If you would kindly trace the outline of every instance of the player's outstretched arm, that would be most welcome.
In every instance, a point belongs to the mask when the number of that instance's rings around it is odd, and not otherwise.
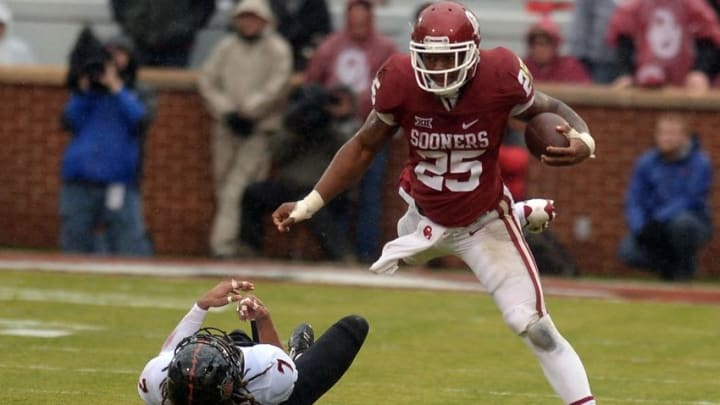
[[[238,318],[243,321],[254,321],[257,327],[258,337],[260,343],[270,344],[285,350],[280,340],[278,333],[272,320],[270,312],[260,299],[253,295],[249,295],[239,300],[237,306]]]
[[[227,279],[229,280],[224,280],[208,291],[196,302],[197,306],[203,310],[207,310],[211,307],[221,307],[233,302],[238,302],[242,297],[241,292],[250,291],[254,290],[254,283],[247,281],[242,281],[235,279]]]
[[[255,288],[252,282],[235,279],[228,279],[222,281],[202,295],[194,304],[190,310],[178,324],[162,346],[161,352],[172,352],[180,341],[184,338],[191,335],[201,328],[208,311],[209,307],[221,307],[227,305],[232,302],[238,302],[242,297],[241,293],[245,291],[251,291]]]
[[[373,110],[354,137],[347,141],[338,151],[311,193],[302,200],[295,202],[286,202],[279,206],[272,214],[274,223],[280,232],[287,232],[292,224],[308,219],[328,201],[332,199],[358,181],[366,171],[374,157],[397,130],[397,126],[390,126],[380,119]]]
[[[573,109],[563,102],[540,91],[536,91],[533,103],[530,107],[515,117],[526,122],[533,118],[536,115],[545,112],[550,112],[558,114],[566,120],[569,125],[558,126],[557,130],[569,139],[569,146],[565,147],[561,147],[551,146],[547,148],[546,154],[542,159],[543,163],[553,166],[563,166],[577,164],[589,157],[594,157],[595,149],[595,142],[589,132],[589,129],[586,123]]]

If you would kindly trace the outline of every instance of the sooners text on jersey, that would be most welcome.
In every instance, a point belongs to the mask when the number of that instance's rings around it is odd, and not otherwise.
[[[456,104],[448,110],[440,98],[419,88],[408,55],[397,55],[390,58],[379,72],[373,85],[374,108],[379,113],[389,115],[403,130],[409,146],[408,168],[410,173],[410,192],[422,214],[437,223],[446,226],[466,226],[484,213],[496,207],[502,195],[502,183],[498,161],[499,149],[509,116],[531,102],[534,95],[531,76],[518,57],[504,47],[480,51],[480,59],[475,76],[461,88]]]

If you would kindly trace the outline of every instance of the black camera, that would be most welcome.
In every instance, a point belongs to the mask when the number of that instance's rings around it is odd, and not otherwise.
[[[68,86],[73,89],[77,89],[79,84],[80,79],[87,78],[90,84],[91,89],[100,90],[107,90],[101,81],[106,69],[106,64],[112,60],[111,55],[97,38],[89,27],[85,27],[81,32],[70,54],[67,81]]]
[[[284,121],[287,128],[295,132],[310,135],[321,132],[328,127],[332,118],[328,110],[329,106],[339,101],[339,98],[321,85],[314,84],[310,84],[299,87],[291,94],[289,107],[286,113]]]
[[[91,85],[91,87],[95,86],[99,86],[104,87],[101,82],[101,79],[105,72],[107,60],[99,58],[93,58],[88,60],[83,63],[80,69],[80,77],[87,77]]]

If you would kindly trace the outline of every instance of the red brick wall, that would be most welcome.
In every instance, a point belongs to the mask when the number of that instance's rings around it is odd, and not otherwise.
[[[143,187],[145,216],[158,253],[165,254],[206,254],[208,237],[214,204],[210,159],[209,137],[211,121],[195,91],[172,91],[159,93],[158,116],[149,136],[146,147],[146,163]]]
[[[59,120],[61,108],[66,95],[65,91],[55,87],[39,86],[0,85],[0,244],[5,245],[25,247],[55,247],[58,233],[57,214],[58,173],[60,152],[65,144],[66,137],[59,131]]]
[[[640,152],[651,145],[651,132],[656,116],[670,105],[675,109],[686,109],[688,105],[669,97],[666,104],[657,101],[665,95],[651,95],[641,108],[610,98],[603,99],[569,92],[568,101],[587,120],[598,143],[598,158],[570,168],[547,168],[534,161],[530,169],[529,196],[554,198],[560,215],[552,228],[575,254],[584,274],[616,274],[628,271],[614,259],[616,247],[625,230],[622,208],[624,192],[633,161]],[[68,95],[55,81],[48,84],[24,84],[6,80],[0,75],[0,220],[0,246],[49,249],[57,248],[58,223],[57,210],[60,158],[69,136],[59,129],[58,119]],[[159,92],[159,113],[148,139],[143,193],[146,219],[159,255],[204,255],[208,253],[207,240],[214,204],[210,171],[209,132],[211,121],[190,82],[175,86],[165,84]],[[395,220],[402,214],[403,206],[396,194],[396,177],[406,152],[402,140],[395,140],[384,199],[387,208],[382,226],[386,241],[395,235]],[[691,121],[702,135],[702,142],[713,158],[720,155],[720,113],[720,102],[713,98],[691,113]],[[305,249],[304,238],[270,235],[273,242],[268,251],[280,256]],[[703,273],[720,275],[720,269],[712,263],[720,251],[720,238],[716,238],[702,256]],[[573,235],[573,225],[581,215],[590,218],[592,233],[587,241],[577,241]],[[306,257],[318,257],[317,248],[311,248]],[[714,158],[715,167],[720,158]]]

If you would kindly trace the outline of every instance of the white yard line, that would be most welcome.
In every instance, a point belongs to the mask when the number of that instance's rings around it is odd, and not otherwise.
[[[0,369],[10,369],[33,370],[65,373],[72,372],[76,373],[93,374],[97,373],[110,374],[133,375],[138,375],[140,371],[133,369],[101,368],[83,368],[63,367],[59,367],[43,365],[21,364],[12,364],[0,363]]]
[[[177,298],[164,297],[160,298],[146,297],[138,295],[115,293],[98,293],[60,289],[45,289],[25,288],[19,289],[15,287],[0,287],[0,301],[21,301],[45,303],[55,303],[74,304],[94,306],[110,306],[115,307],[140,308],[185,309],[188,307],[188,301]]]

